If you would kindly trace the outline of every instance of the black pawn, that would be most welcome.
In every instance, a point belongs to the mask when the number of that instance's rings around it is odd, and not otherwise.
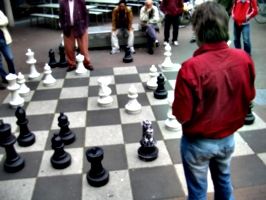
[[[17,124],[20,128],[20,133],[17,139],[19,145],[23,147],[26,147],[31,145],[35,143],[35,137],[34,133],[30,132],[27,125],[28,123],[28,119],[26,119],[26,115],[24,109],[19,106],[16,111],[15,114],[17,118],[18,119]]]
[[[125,63],[129,63],[133,61],[133,59],[131,55],[130,47],[128,46],[126,46],[125,53],[125,57],[124,55],[123,62]]]
[[[108,183],[109,179],[109,172],[103,168],[101,162],[103,159],[103,149],[99,147],[94,147],[87,150],[86,153],[87,160],[91,163],[91,169],[88,173],[87,171],[87,180],[90,185],[95,187],[99,187],[103,186]]]
[[[52,149],[54,149],[55,150],[53,155],[50,160],[52,165],[55,169],[63,169],[67,167],[71,164],[71,158],[70,154],[64,151],[64,144],[61,138],[58,133],[54,133],[54,135],[52,139],[51,138],[52,145]]]
[[[167,98],[168,94],[169,93],[165,90],[164,85],[165,83],[164,78],[162,74],[160,74],[157,78],[157,82],[158,86],[156,90],[154,92],[154,98],[159,99],[163,99]]]
[[[4,124],[3,120],[0,120],[0,146],[5,148],[6,154],[6,158],[4,162],[4,170],[7,172],[12,173],[17,172],[24,168],[25,164],[24,160],[16,151],[14,147],[14,145],[16,141],[16,137],[12,134],[11,133],[11,128],[10,124]]]
[[[51,48],[49,52],[49,57],[50,59],[48,65],[52,68],[58,67],[57,66],[58,64],[55,58],[55,54],[53,50]]]
[[[139,158],[144,161],[151,161],[155,160],[158,156],[158,152],[159,152],[158,148],[155,146],[145,146],[141,145],[143,146],[139,147],[138,152]]]
[[[68,65],[68,63],[65,57],[65,50],[63,45],[61,44],[60,43],[59,50],[60,60],[58,66],[61,68],[67,67]]]
[[[60,112],[60,116],[58,118],[58,126],[61,128],[59,134],[62,139],[62,140],[66,146],[67,145],[73,143],[75,140],[75,135],[69,128],[69,124],[70,124],[66,115],[65,116],[63,112]]]
[[[250,102],[248,113],[245,119],[244,125],[245,124],[246,125],[250,125],[254,123],[255,117],[252,113],[253,104],[251,103]]]

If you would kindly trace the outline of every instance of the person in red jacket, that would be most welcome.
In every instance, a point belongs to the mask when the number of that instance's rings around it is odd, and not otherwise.
[[[234,48],[230,48],[227,44],[229,38],[228,27],[229,17],[223,6],[215,2],[208,1],[203,3],[197,7],[192,16],[192,25],[195,32],[196,42],[199,47],[194,53],[193,57],[184,62],[178,73],[175,87],[173,104],[172,106],[173,114],[182,125],[182,135],[180,148],[182,161],[188,189],[188,200],[201,199],[207,199],[207,174],[209,168],[211,175],[215,190],[214,199],[230,200],[234,200],[230,175],[230,164],[235,145],[234,134],[239,128],[243,126],[247,115],[250,103],[255,98],[255,72],[254,63],[249,55],[243,50]]]
[[[251,55],[251,51],[250,32],[250,26],[249,22],[251,18],[255,17],[258,13],[258,9],[257,5],[256,0],[235,0],[232,11],[232,17],[234,20],[234,44],[235,48],[237,48],[241,49],[241,32],[242,34],[243,42],[244,46],[244,50],[250,55]]]
[[[183,0],[162,0],[161,5],[161,9],[162,11],[165,15],[164,35],[164,45],[166,45],[169,43],[169,39],[170,33],[169,35],[171,25],[173,26],[172,41],[173,44],[177,46],[178,44],[178,40],[179,24],[180,20],[179,19],[183,11]]]

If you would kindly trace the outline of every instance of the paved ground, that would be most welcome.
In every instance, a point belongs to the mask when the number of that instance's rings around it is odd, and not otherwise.
[[[49,49],[53,49],[56,53],[58,52],[58,47],[61,41],[60,34],[62,33],[58,30],[53,30],[46,27],[30,27],[28,23],[9,28],[13,39],[11,47],[14,55],[17,72],[21,72],[25,74],[29,74],[29,67],[26,63],[26,55],[27,49],[31,49],[35,54],[35,58],[37,61],[36,67],[39,72],[43,71],[44,64],[48,62],[48,53]],[[257,76],[256,81],[257,96],[254,101],[254,106],[253,111],[266,123],[266,77],[265,79],[266,69],[265,65],[266,61],[266,42],[265,37],[266,29],[266,25],[261,25],[252,20],[251,25],[252,56],[255,63]],[[154,55],[147,54],[145,48],[140,48],[136,47],[136,52],[133,63],[126,64],[122,62],[123,52],[116,55],[110,55],[109,53],[110,49],[100,50],[90,50],[90,54],[92,62],[96,70],[99,68],[110,68],[122,66],[140,66],[156,64],[157,65],[162,63],[164,59],[164,50],[163,46],[156,49]],[[181,63],[189,58],[197,47],[196,44],[190,44],[189,42],[191,35],[191,25],[183,29],[180,29],[179,38],[179,47],[172,47],[172,61],[176,63]],[[236,199],[266,199],[266,185],[257,184],[250,187],[246,187],[234,190]],[[2,103],[8,94],[8,90],[0,91],[0,102]],[[162,31],[159,35],[159,40],[162,44],[163,39],[163,35]],[[232,37],[232,21],[230,21],[230,34]],[[266,179],[266,175],[259,177],[264,180]],[[266,146],[264,146],[263,152],[266,152]],[[66,70],[64,69],[54,69],[54,71],[61,70]],[[256,166],[251,170],[256,171]],[[245,167],[245,162],[244,164],[240,167]],[[177,198],[181,200],[186,198]],[[57,55],[57,59],[60,57]]]

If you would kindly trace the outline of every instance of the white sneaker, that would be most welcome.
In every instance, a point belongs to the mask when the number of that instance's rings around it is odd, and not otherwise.
[[[178,42],[176,41],[175,41],[172,43],[176,46],[178,46]]]
[[[136,53],[134,47],[132,47],[134,46],[130,47],[130,51],[133,55],[134,54]]]
[[[110,52],[110,54],[116,54],[120,52],[120,50],[118,49],[112,49]]]
[[[164,41],[163,45],[166,46],[168,43],[169,42]]]

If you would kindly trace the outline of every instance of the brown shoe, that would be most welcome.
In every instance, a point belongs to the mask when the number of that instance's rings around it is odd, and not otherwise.
[[[77,69],[75,68],[77,67],[68,67],[66,71],[69,72]]]
[[[92,71],[94,70],[93,66],[91,65],[87,66],[85,66],[86,69]]]

